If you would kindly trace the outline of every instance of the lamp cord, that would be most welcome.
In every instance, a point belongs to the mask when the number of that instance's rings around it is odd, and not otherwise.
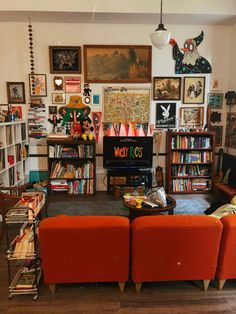
[[[160,17],[160,24],[162,24],[162,0],[161,0],[161,4]]]

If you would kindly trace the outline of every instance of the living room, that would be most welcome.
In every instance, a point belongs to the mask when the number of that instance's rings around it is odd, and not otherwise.
[[[186,200],[193,215],[198,199],[200,205],[204,203],[203,213],[214,199],[214,188],[218,183],[217,201],[229,203],[235,194],[235,159],[236,151],[235,128],[236,107],[234,50],[236,44],[233,39],[236,32],[235,20],[236,6],[234,1],[185,1],[175,2],[168,0],[154,1],[146,2],[130,0],[125,4],[112,1],[80,1],[76,4],[72,1],[51,3],[11,2],[4,1],[0,3],[1,43],[1,71],[0,75],[1,115],[0,133],[3,144],[0,150],[0,177],[1,187],[29,182],[48,186],[48,216],[76,213],[77,203],[89,216],[100,209],[103,216],[106,202],[116,208],[116,213],[128,217],[130,208],[124,209],[123,194],[136,193],[141,189],[163,184],[166,194],[175,200],[174,215],[181,211]],[[77,310],[96,313],[96,307],[87,304],[86,299],[89,295],[97,305],[102,303],[102,310],[114,313],[119,310],[128,313],[156,313],[162,296],[169,294],[166,300],[180,312],[184,309],[183,303],[178,307],[178,297],[184,301],[187,291],[191,289],[191,297],[202,300],[197,303],[202,312],[208,300],[216,302],[211,310],[232,312],[235,306],[230,297],[234,294],[235,282],[228,279],[222,291],[218,291],[215,284],[209,286],[207,294],[196,287],[187,283],[158,282],[154,287],[151,283],[144,284],[139,296],[135,295],[135,289],[130,282],[121,298],[113,285],[83,286],[69,285],[56,291],[54,300],[57,312],[67,302],[73,302],[82,295],[83,303],[76,302]],[[92,149],[92,156],[79,156],[91,159],[84,170],[93,174],[93,180],[87,180],[85,191],[80,193],[77,177],[70,177],[73,171],[66,171],[66,177],[57,181],[56,172],[50,177],[51,183],[42,182],[55,170],[57,161],[60,174],[65,171],[57,156],[50,158],[50,154],[56,154],[61,145],[62,134],[73,138],[83,151],[84,143]],[[128,138],[145,142],[137,145],[142,150],[129,150],[132,160],[123,158],[128,150],[115,151],[120,156],[119,167],[109,166],[114,160],[104,148],[104,138],[112,140],[106,149],[113,148],[115,141]],[[189,155],[182,151],[183,147],[171,147],[170,143],[174,143],[191,130],[193,138],[209,138],[210,147],[202,147],[202,152]],[[4,296],[2,310],[16,310],[7,295],[8,284],[5,240],[1,240],[1,247],[1,291]],[[206,158],[211,153],[210,167],[192,165],[191,172],[198,173],[194,188],[189,189],[189,179],[182,178],[191,171],[188,166],[181,165],[181,158]],[[168,43],[161,49],[155,47],[150,38],[160,23],[160,18],[170,36]],[[197,57],[203,61],[200,68],[194,67],[194,61],[188,61],[191,66],[191,70],[186,70],[181,59],[186,53],[187,45],[194,44]],[[66,52],[77,54],[76,68],[67,69],[71,66],[67,61],[59,66],[55,57]],[[112,61],[112,74],[91,71],[91,67],[100,70],[98,59],[104,61],[104,52],[108,61]],[[28,311],[34,312],[31,296],[16,296],[13,303],[22,310],[21,300],[29,306]],[[51,299],[49,292],[41,279],[39,296],[37,303],[41,305]],[[151,165],[145,166],[150,160],[142,160],[143,164],[134,167],[134,156],[139,159],[141,152],[151,157]],[[135,60],[127,78],[120,71],[127,60]],[[73,160],[74,145],[67,145],[65,152]],[[14,142],[7,143],[8,132],[12,133]],[[118,54],[127,56],[115,64]],[[158,301],[152,306],[152,290]],[[21,161],[20,148],[25,150],[25,156]],[[142,68],[141,79],[137,76],[138,68]],[[145,296],[149,305],[145,307],[142,300]],[[169,158],[177,150],[175,161]],[[195,310],[193,306],[184,310],[190,312]],[[146,142],[152,140],[151,151]],[[106,295],[112,303],[105,304]],[[200,181],[199,177],[210,177],[210,184],[208,178]],[[114,211],[109,208],[108,214],[114,215]],[[49,311],[53,310],[53,306],[44,308]],[[92,201],[91,211],[86,209]],[[172,91],[168,90],[168,84],[172,85]],[[194,85],[198,91],[190,90]],[[17,146],[14,153],[12,145]],[[102,291],[97,294],[96,287]],[[227,301],[222,300],[229,294]]]

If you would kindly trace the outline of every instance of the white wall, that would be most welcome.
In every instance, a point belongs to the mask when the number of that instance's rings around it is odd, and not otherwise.
[[[36,73],[44,73],[47,75],[48,89],[48,97],[44,98],[47,106],[51,105],[51,95],[53,91],[53,79],[54,75],[49,73],[49,59],[48,46],[52,45],[77,45],[82,47],[85,44],[117,44],[150,45],[149,34],[157,27],[154,25],[139,25],[89,24],[51,23],[32,23],[33,27],[35,66]],[[224,93],[230,89],[235,90],[235,74],[236,67],[233,59],[236,44],[232,43],[236,33],[236,27],[230,26],[221,26],[165,25],[181,47],[187,38],[196,37],[203,30],[205,34],[205,39],[198,48],[201,55],[208,59],[212,65],[213,71],[212,76],[220,78],[222,85],[222,92]],[[0,25],[0,40],[1,44],[0,59],[0,103],[7,103],[6,86],[6,81],[24,81],[26,85],[26,90],[27,100],[29,95],[28,80],[28,75],[30,71],[28,35],[27,24],[22,22],[14,23],[1,22]],[[152,67],[152,76],[174,76],[174,61],[172,57],[172,47],[168,46],[161,50],[153,48]],[[102,180],[104,173],[102,166],[102,158],[97,158],[98,164],[98,177],[97,190],[105,190]],[[102,87],[113,84],[91,84],[92,92],[102,95]],[[44,168],[47,167],[41,158],[37,163],[34,157],[32,160],[31,169]],[[155,101],[151,101],[150,110],[150,123],[154,123],[155,117]],[[206,95],[209,90],[210,75],[206,75]],[[101,140],[97,148],[97,153],[102,153]],[[163,139],[162,143],[161,152],[165,152],[165,142]],[[96,105],[96,111],[102,110],[102,101],[99,109]],[[164,167],[164,159],[163,157],[159,161]],[[151,88],[151,84],[141,84]],[[70,94],[67,94],[67,103],[68,103]],[[177,102],[178,109],[182,102]],[[83,80],[83,68],[82,70],[82,82]],[[207,98],[205,96],[205,107]],[[101,131],[100,140],[103,135]]]

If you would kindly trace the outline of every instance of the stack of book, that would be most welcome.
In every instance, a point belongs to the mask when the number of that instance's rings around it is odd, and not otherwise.
[[[50,185],[51,190],[54,191],[67,191],[69,190],[69,186],[67,180],[51,180]]]

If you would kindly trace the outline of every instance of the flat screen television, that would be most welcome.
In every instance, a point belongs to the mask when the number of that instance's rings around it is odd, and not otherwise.
[[[122,137],[114,136],[103,136],[103,167],[106,168],[118,169],[130,168],[138,169],[147,168],[152,168],[153,141],[153,137],[149,136],[134,137],[130,137],[120,136]]]

